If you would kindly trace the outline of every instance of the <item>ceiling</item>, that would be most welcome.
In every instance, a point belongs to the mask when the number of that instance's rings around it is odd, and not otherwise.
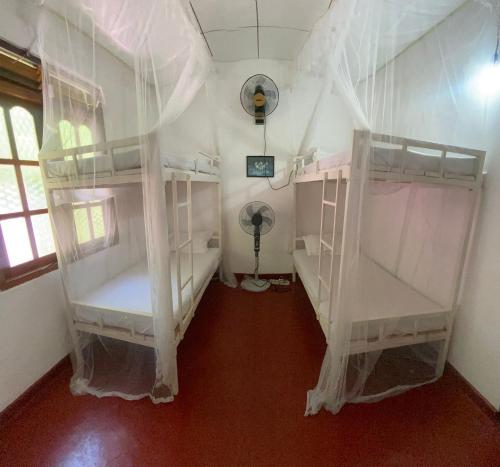
[[[186,0],[191,7],[201,33],[214,60],[226,62],[259,58],[293,60],[301,49],[314,25],[334,4],[336,0]],[[381,64],[392,59],[395,55],[415,41],[467,1],[464,0],[383,0],[387,5],[387,13],[382,20],[381,29],[390,32],[393,27],[399,32],[384,51],[383,44],[379,44],[378,58]],[[84,27],[86,23],[79,21],[79,15],[70,8],[71,3],[77,3],[83,0],[45,0],[43,4],[62,15],[66,14],[72,23]],[[98,39],[104,47],[133,68],[133,59],[104,33],[98,35]],[[29,4],[33,7],[34,0],[19,0],[14,8],[11,2],[7,2],[15,15],[21,4]],[[374,0],[359,0],[361,4]],[[0,20],[0,26],[10,22]],[[110,1],[110,5],[124,0]],[[34,39],[30,33],[30,43]],[[11,23],[13,15],[9,15]]]
[[[232,61],[262,58],[291,60],[295,57],[306,40],[314,24],[331,6],[332,0],[190,0],[190,3],[213,59],[219,61]]]

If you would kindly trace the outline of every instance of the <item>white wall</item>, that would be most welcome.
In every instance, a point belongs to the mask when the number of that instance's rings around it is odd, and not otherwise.
[[[271,60],[247,60],[233,63],[218,63],[215,78],[211,90],[215,89],[212,109],[205,88],[201,89],[196,98],[184,114],[168,129],[162,133],[162,149],[174,155],[191,157],[199,151],[213,152],[213,126],[216,126],[216,136],[222,161],[223,205],[225,259],[227,270],[235,272],[251,272],[254,266],[253,245],[252,237],[244,233],[239,226],[238,217],[240,209],[248,202],[255,200],[267,202],[273,207],[276,215],[276,224],[272,231],[262,239],[260,270],[264,273],[282,273],[291,272],[292,261],[289,251],[291,244],[292,186],[276,191],[271,189],[266,179],[246,178],[246,156],[263,154],[263,127],[254,125],[252,118],[242,109],[239,96],[242,84],[252,75],[260,73],[270,76],[277,84],[280,94],[278,109],[267,120],[267,154],[275,156],[275,177],[272,181],[273,186],[279,187],[287,183],[291,159],[296,155],[304,140],[304,150],[317,147],[325,151],[337,151],[350,148],[352,143],[352,126],[346,110],[339,98],[332,94],[323,95],[316,116],[308,131],[308,124],[322,84],[320,79],[308,75],[297,79],[291,62]]]
[[[69,349],[63,307],[64,302],[59,271],[54,271],[22,285],[0,293],[0,411],[5,408],[68,353]],[[0,1],[0,36],[22,47],[28,47],[34,39],[34,30],[19,14],[17,3],[4,0]]]
[[[41,377],[68,353],[70,348],[64,312],[64,299],[59,271],[54,271],[19,286],[0,293],[0,412],[12,402],[30,386]]]
[[[240,90],[246,79],[255,74],[261,73],[270,76],[278,86],[280,93],[279,105],[273,114],[267,118],[267,155],[275,156],[275,176],[270,182],[278,188],[287,182],[290,168],[289,162],[295,151],[290,118],[294,108],[289,96],[290,63],[268,60],[250,60],[229,64],[217,64],[217,91],[216,95],[218,139],[222,161],[224,242],[224,251],[227,261],[226,265],[232,272],[252,272],[254,265],[253,238],[241,230],[238,217],[241,208],[250,201],[262,201],[267,203],[274,209],[276,221],[272,231],[261,239],[260,273],[290,273],[292,264],[289,249],[291,238],[292,185],[276,192],[270,188],[267,179],[246,178],[246,155],[262,155],[264,149],[263,126],[256,126],[251,118],[242,108],[240,102]]]
[[[0,293],[0,410],[5,408],[69,352],[70,348],[64,312],[65,304],[59,271],[54,271],[22,285]],[[116,138],[137,133],[137,122],[135,108],[135,79],[132,70],[106,51],[102,50],[98,53],[98,67],[106,100],[104,110],[107,139]],[[28,47],[33,43],[35,36],[35,3],[20,1],[0,0],[0,37],[20,47]]]
[[[500,409],[500,252],[499,243],[500,221],[500,140],[498,129],[500,125],[500,95],[487,101],[480,98],[474,83],[478,72],[491,61],[496,44],[496,21],[493,15],[477,2],[470,1],[433,31],[397,58],[391,73],[377,78],[381,86],[395,85],[397,89],[393,112],[385,111],[385,122],[376,130],[427,140],[487,150],[487,174],[480,220],[467,281],[465,285],[463,305],[458,312],[449,360],[468,381],[496,408]]]
[[[280,97],[278,108],[267,119],[267,155],[275,156],[275,176],[271,181],[277,188],[288,182],[289,162],[297,150],[297,141],[303,136],[294,129],[301,126],[296,123],[304,118],[304,109],[292,102],[290,97],[291,63],[285,61],[263,60],[249,60],[232,63],[218,63],[214,82],[210,89],[215,93],[212,100],[208,100],[205,88],[201,89],[196,98],[186,112],[164,134],[166,142],[162,146],[175,155],[190,156],[201,150],[209,152],[218,151],[213,145],[214,123],[216,128],[216,140],[222,161],[224,254],[227,270],[234,272],[252,272],[254,265],[253,238],[241,230],[238,217],[241,208],[250,201],[263,201],[271,205],[276,214],[276,224],[269,234],[262,238],[260,272],[265,273],[290,273],[292,264],[289,250],[291,236],[292,186],[276,191],[270,189],[267,179],[246,178],[246,155],[263,155],[264,145],[264,127],[255,125],[252,118],[242,108],[240,102],[240,91],[243,84],[250,76],[260,73],[270,76],[279,87]],[[215,107],[208,106],[213,101]]]

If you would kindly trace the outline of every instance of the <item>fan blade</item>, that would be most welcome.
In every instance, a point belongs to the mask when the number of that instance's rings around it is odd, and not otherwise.
[[[268,207],[264,205],[265,206],[261,206],[258,210],[257,213],[262,215],[267,209],[268,211]]]
[[[262,219],[262,221],[266,223],[270,226],[272,226],[272,220],[268,217],[263,216]]]
[[[245,226],[249,227],[253,226],[252,222],[246,219],[241,219],[241,223]]]
[[[252,218],[254,214],[253,207],[250,203],[246,208],[246,212],[250,219],[251,218]]]

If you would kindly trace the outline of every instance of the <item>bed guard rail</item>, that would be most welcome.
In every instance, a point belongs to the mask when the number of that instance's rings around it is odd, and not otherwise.
[[[218,155],[211,155],[207,153],[200,151],[199,150],[198,154],[203,157],[200,158],[200,157],[195,160],[195,171],[197,175],[199,172],[199,161],[204,159],[201,158],[203,158],[208,159],[210,166],[210,174],[212,175],[216,175],[215,168],[219,168],[220,170],[220,156]]]
[[[96,169],[102,169],[103,172],[113,175],[116,173],[133,173],[141,170],[140,157],[139,151],[141,138],[140,136],[135,136],[122,139],[65,149],[42,151],[39,154],[39,159],[43,174],[48,179],[62,177],[88,175],[93,175]],[[120,167],[120,157],[133,151],[137,151],[137,156],[134,161],[129,161],[128,166],[123,164]],[[49,169],[49,163],[59,162],[65,163],[68,162],[68,166],[64,166],[60,173],[51,173]],[[94,163],[96,157],[100,157],[100,164],[98,168]]]
[[[293,158],[293,168],[295,169],[296,173],[300,175],[305,166],[311,163],[315,163],[318,164],[318,162],[316,154],[318,149],[317,148],[313,148],[304,154],[298,155]],[[316,172],[318,168],[316,165]]]
[[[418,181],[436,181],[440,183],[454,183],[459,181],[474,187],[481,186],[483,177],[484,164],[486,155],[485,151],[450,145],[430,142],[383,134],[371,133],[360,130],[354,130],[354,148],[364,147],[360,143],[364,140],[370,144],[370,171],[379,175],[383,173],[392,174],[394,179],[398,177],[414,179]],[[353,151],[353,162],[359,167],[360,154]],[[379,156],[385,151],[390,156],[385,160]]]

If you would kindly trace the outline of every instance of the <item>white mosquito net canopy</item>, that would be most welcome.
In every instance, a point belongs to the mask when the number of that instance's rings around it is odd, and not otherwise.
[[[68,321],[79,323],[78,331],[70,324],[74,348],[74,373],[70,388],[76,393],[90,393],[98,396],[117,395],[131,400],[149,396],[155,402],[169,402],[177,392],[176,344],[175,337],[179,322],[172,305],[166,197],[162,171],[163,161],[168,152],[168,129],[204,88],[209,76],[211,64],[206,48],[188,15],[185,3],[177,0],[115,1],[74,0],[65,2],[47,0],[38,9],[38,45],[43,67],[44,127],[43,168],[62,276],[68,300]],[[110,330],[112,334],[85,332],[85,325],[98,323]]]
[[[480,192],[469,184],[428,183],[415,177],[412,183],[396,174],[424,174],[436,170],[443,180],[442,151],[394,146],[394,136],[445,144],[469,148],[494,150],[486,99],[481,99],[485,81],[476,86],[481,66],[493,63],[498,27],[498,2],[450,0],[336,0],[314,28],[294,63],[295,74],[289,96],[304,104],[311,117],[302,125],[298,154],[317,146],[325,152],[344,151],[357,157],[351,163],[353,176],[338,190],[349,200],[340,226],[342,254],[333,273],[335,289],[327,325],[327,349],[317,387],[308,393],[306,414],[313,414],[324,408],[336,412],[347,402],[373,401],[437,379],[443,371],[450,337],[432,338],[430,331],[450,330],[461,301],[460,286],[464,277],[466,253]],[[196,96],[208,89],[205,106],[210,107],[211,61],[186,1],[176,0],[78,0],[68,1],[46,0],[39,9],[38,38],[44,73],[44,155],[58,153],[58,159],[44,159],[43,167],[60,264],[69,304],[68,319],[82,322],[82,330],[89,321],[128,329],[133,338],[116,339],[79,330],[72,333],[75,349],[73,392],[120,396],[131,399],[149,396],[155,402],[170,401],[177,392],[175,332],[178,321],[173,309],[170,286],[170,264],[165,189],[161,173],[162,161],[175,134],[171,127]],[[130,285],[120,292],[119,317],[80,306],[84,297],[125,272]],[[375,165],[393,169],[409,150],[432,167],[400,167],[390,181],[373,179],[369,172]],[[429,312],[424,325],[412,316],[396,282],[421,298],[420,314]],[[112,173],[118,165],[123,173],[140,169],[141,182],[99,183],[103,173]],[[365,300],[368,289],[375,294],[384,319],[371,319],[375,303]],[[397,345],[377,348],[373,343],[390,337]],[[148,337],[148,345],[139,345],[134,334]],[[376,132],[392,137],[381,142]],[[470,174],[458,173],[466,183]]]
[[[327,349],[317,386],[308,393],[306,414],[315,414],[323,407],[335,413],[347,402],[370,402],[437,380],[443,373],[454,316],[461,306],[461,288],[481,192],[479,184],[481,159],[459,154],[461,147],[491,151],[495,143],[490,137],[492,116],[488,114],[487,83],[478,80],[484,67],[499,76],[494,54],[498,47],[498,2],[403,0],[336,0],[328,12],[317,24],[295,63],[298,76],[315,84],[318,91],[314,122],[304,136],[301,152],[313,147],[324,149],[317,156],[343,150],[358,158],[351,161],[351,178],[339,191],[349,198],[341,227],[343,233],[342,256],[333,269],[334,291],[327,329]],[[393,136],[446,145],[406,147]],[[401,166],[401,158],[410,151],[414,166]],[[370,175],[373,169],[386,172],[380,179]],[[427,183],[432,172],[442,180],[437,183]],[[478,181],[463,187],[459,181],[469,180]],[[416,306],[418,318],[413,307],[417,298],[424,300]],[[458,168],[469,164],[470,170]]]

